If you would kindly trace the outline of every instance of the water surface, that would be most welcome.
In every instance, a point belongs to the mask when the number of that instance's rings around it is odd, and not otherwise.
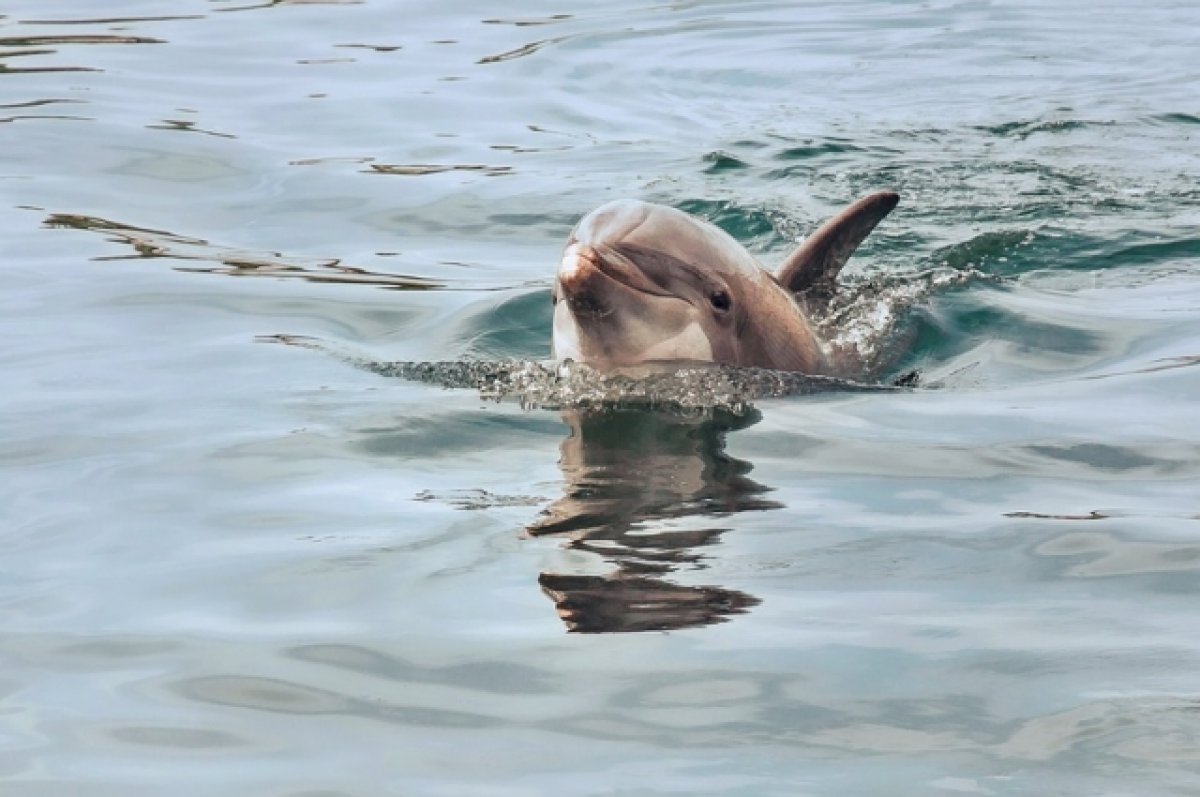
[[[1200,118],[1195,4],[925,2],[583,4],[189,0],[172,4],[15,1],[0,12],[0,266],[4,282],[0,631],[0,777],[5,795],[398,795],[1193,794],[1200,789],[1200,439],[1195,397],[1200,389]],[[665,202],[720,224],[771,266],[819,223],[861,193],[896,189],[903,202],[855,257],[825,330],[865,354],[862,381],[885,383],[917,369],[920,387],[877,390],[823,389],[722,408],[535,409],[348,362],[537,362],[549,358],[550,280],[562,243],[578,216],[617,196]],[[324,349],[278,345],[279,335],[317,340]]]

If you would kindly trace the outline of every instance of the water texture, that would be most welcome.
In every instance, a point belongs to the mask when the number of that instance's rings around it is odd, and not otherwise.
[[[446,3],[411,0],[14,1],[0,9],[0,366],[0,793],[21,797],[172,794],[313,797],[384,795],[1191,795],[1200,791],[1200,219],[1200,71],[1195,3],[907,2]],[[619,196],[664,202],[721,225],[772,267],[824,219],[860,194],[895,189],[902,203],[857,253],[818,327],[859,366],[845,381],[705,368],[611,377],[549,362],[550,283],[563,241],[580,215]]]

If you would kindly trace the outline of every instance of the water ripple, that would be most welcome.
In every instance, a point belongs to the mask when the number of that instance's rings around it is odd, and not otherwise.
[[[516,59],[531,55],[547,47],[569,40],[573,36],[560,36],[536,41],[508,51],[483,57],[478,60],[477,64],[492,64]]]
[[[283,334],[259,337],[261,341],[311,349],[328,354],[357,368],[388,377],[400,378],[447,388],[476,389],[484,400],[516,399],[526,409],[617,409],[640,408],[699,417],[722,411],[743,414],[750,411],[754,400],[835,392],[882,392],[902,389],[890,385],[861,382],[837,377],[717,365],[660,363],[602,372],[578,362],[548,363],[526,361],[381,362],[310,337]]]
[[[0,46],[31,47],[58,44],[167,44],[166,40],[149,37],[111,34],[80,34],[78,35],[46,35],[15,37],[0,37]]]
[[[370,164],[369,172],[380,174],[410,176],[418,176],[451,172],[475,172],[490,176],[498,176],[511,174],[513,170],[512,166],[503,165],[499,166],[482,164]]]
[[[177,271],[187,272],[306,280],[317,283],[369,285],[395,290],[427,290],[447,287],[443,283],[418,276],[377,272],[345,264],[339,259],[317,261],[286,257],[278,253],[253,253],[215,245],[205,240],[166,231],[139,227],[83,214],[53,213],[42,222],[46,227],[84,230],[103,234],[110,240],[127,245],[134,250],[132,254],[94,257],[98,261],[153,259],[166,259],[183,261],[190,264],[173,266]],[[195,262],[206,263],[211,265],[189,265]]]
[[[188,15],[135,16],[117,17],[55,19],[22,19],[21,24],[38,25],[69,25],[110,24],[128,24],[142,22],[156,22],[205,19],[204,15],[194,14]]]
[[[510,25],[520,27],[538,26],[556,24],[564,22],[573,18],[572,14],[556,14],[545,17],[513,18],[490,18],[482,20],[483,24]]]

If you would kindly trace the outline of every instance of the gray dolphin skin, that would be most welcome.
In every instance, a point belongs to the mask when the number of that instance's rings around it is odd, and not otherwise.
[[[833,293],[836,276],[858,245],[897,204],[898,194],[882,191],[860,199],[820,227],[771,275],[736,240],[715,226],[676,209],[634,200],[621,200],[605,204],[582,218],[569,238],[560,263],[554,287],[553,357],[560,360],[572,359],[604,370],[660,361],[699,361],[809,373],[829,373],[832,367],[824,346],[812,329],[796,297],[801,294],[816,301]]]

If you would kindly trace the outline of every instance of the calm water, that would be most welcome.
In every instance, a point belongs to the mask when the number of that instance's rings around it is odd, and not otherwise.
[[[0,520],[0,789],[6,795],[732,795],[1181,795],[1200,793],[1200,257],[1200,8],[1194,2],[712,2],[575,4],[540,2],[14,0],[0,10],[0,263],[3,277]],[[770,265],[845,202],[886,187],[904,198],[847,270],[848,298],[832,334],[868,343],[871,380],[921,370],[923,389],[835,391],[764,400],[745,413],[553,412],[352,367],[327,351],[277,345],[268,336],[298,335],[378,361],[544,360],[549,354],[549,281],[565,236],[580,214],[621,195],[673,204],[723,225]]]

